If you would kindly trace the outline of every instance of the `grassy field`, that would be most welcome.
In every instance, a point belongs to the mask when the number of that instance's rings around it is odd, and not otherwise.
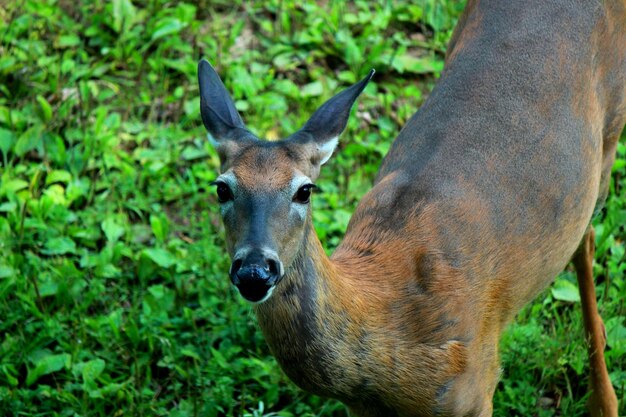
[[[462,2],[406,1],[301,3],[294,0],[166,2],[162,0],[94,2],[85,0],[17,0],[0,6],[0,416],[347,416],[342,404],[305,394],[288,381],[270,355],[249,308],[230,287],[217,202],[209,183],[216,177],[218,160],[208,143],[200,120],[196,68],[199,57],[207,57],[222,75],[246,123],[261,137],[280,138],[296,130],[324,100],[374,67],[378,72],[360,99],[334,158],[327,164],[318,182],[323,190],[313,201],[316,230],[329,252],[338,244],[354,206],[369,187],[380,162],[400,128],[427,96],[442,69],[446,43],[463,6]],[[568,269],[533,304],[525,308],[501,340],[503,375],[494,399],[496,416],[583,416],[588,370],[575,277]],[[619,145],[610,196],[603,212],[594,221],[597,232],[596,274],[600,307],[608,332],[607,362],[621,403],[621,415],[626,415],[626,249],[626,144]]]

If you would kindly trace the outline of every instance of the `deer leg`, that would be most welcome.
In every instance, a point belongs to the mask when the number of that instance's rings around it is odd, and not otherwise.
[[[603,322],[598,312],[592,267],[595,250],[595,231],[590,225],[577,251],[572,260],[576,270],[583,313],[584,326],[590,364],[590,380],[589,385],[591,393],[587,405],[592,417],[617,417],[617,398],[608,374],[604,357],[604,350],[606,342],[606,335]]]

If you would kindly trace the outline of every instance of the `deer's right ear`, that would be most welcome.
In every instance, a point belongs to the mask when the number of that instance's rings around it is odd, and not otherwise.
[[[209,134],[209,138],[220,154],[222,156],[233,141],[246,138],[252,134],[246,129],[233,101],[216,71],[206,60],[202,59],[198,65],[198,77],[200,93],[200,105],[201,117],[204,125]]]
[[[289,141],[301,144],[310,149],[311,162],[317,172],[320,166],[326,162],[332,154],[338,141],[338,137],[346,127],[352,106],[369,82],[375,72],[373,68],[364,79],[337,94],[322,105],[311,117],[301,129],[288,138]]]

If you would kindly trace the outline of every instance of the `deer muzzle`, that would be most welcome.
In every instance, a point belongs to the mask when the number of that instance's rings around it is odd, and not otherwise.
[[[273,289],[280,277],[282,268],[280,262],[275,254],[260,250],[250,250],[235,257],[230,269],[230,275],[232,283],[236,286],[242,296],[247,300],[251,302],[257,303],[265,301],[270,296]]]

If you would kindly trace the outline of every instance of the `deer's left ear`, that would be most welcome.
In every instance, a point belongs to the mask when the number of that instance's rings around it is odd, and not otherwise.
[[[355,101],[364,89],[376,71],[372,69],[367,76],[357,83],[339,93],[327,101],[316,111],[302,128],[291,136],[288,140],[314,148],[310,151],[312,163],[318,167],[326,162],[332,154],[338,142],[338,138],[345,128],[347,124],[351,109]]]

